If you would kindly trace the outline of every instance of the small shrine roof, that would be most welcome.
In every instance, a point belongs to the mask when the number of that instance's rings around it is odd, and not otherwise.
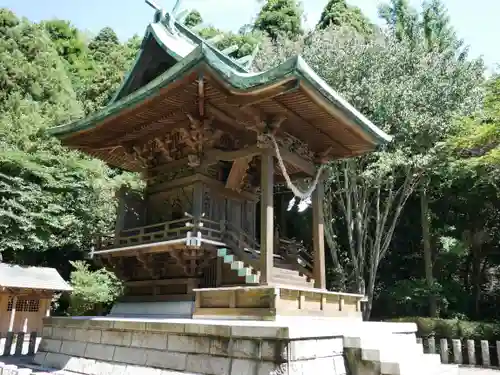
[[[30,289],[54,291],[71,291],[72,289],[60,275],[55,268],[35,267],[31,267],[9,264],[0,262],[0,288],[13,288]]]

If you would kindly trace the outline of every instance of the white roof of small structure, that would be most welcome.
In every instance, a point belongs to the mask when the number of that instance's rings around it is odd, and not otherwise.
[[[18,288],[57,291],[71,291],[72,289],[70,285],[61,277],[57,270],[53,268],[37,267],[33,267],[14,265],[0,262],[0,287],[9,288]]]

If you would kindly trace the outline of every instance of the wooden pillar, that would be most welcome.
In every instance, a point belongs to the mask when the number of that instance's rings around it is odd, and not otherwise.
[[[14,327],[15,316],[16,312],[17,296],[15,296],[14,295],[13,300],[12,308],[10,316],[8,332],[12,332]]]
[[[273,263],[273,247],[274,243],[273,239],[274,229],[273,190],[274,167],[272,154],[266,150],[262,153],[261,160],[261,217],[260,262],[261,269],[260,284],[267,284],[271,283]]]
[[[51,300],[53,299],[46,299],[45,302],[46,307],[45,312],[45,317],[50,317],[51,311]]]
[[[325,260],[324,229],[323,202],[324,204],[324,186],[321,177],[317,186],[312,195],[313,233],[313,272],[314,286],[315,288],[326,289]]]

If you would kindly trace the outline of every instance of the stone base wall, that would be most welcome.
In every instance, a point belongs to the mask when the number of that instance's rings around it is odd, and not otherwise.
[[[331,337],[291,339],[287,337],[288,330],[282,327],[268,325],[264,326],[244,324],[240,322],[230,322],[211,324],[204,321],[180,320],[176,322],[144,321],[135,320],[54,318],[45,319],[42,342],[34,361],[42,367],[60,369],[90,375],[152,374],[159,375],[190,374],[195,375],[304,375],[317,374],[346,375],[343,354],[343,341],[341,337]]]

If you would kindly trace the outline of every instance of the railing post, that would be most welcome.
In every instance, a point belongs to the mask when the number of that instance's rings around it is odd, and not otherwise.
[[[468,359],[468,364],[473,365],[477,364],[476,363],[475,347],[475,343],[474,340],[466,340],[467,349]]]
[[[448,342],[449,341],[445,338],[443,338],[440,340],[440,344],[441,358],[442,363],[447,364],[449,361]]]
[[[459,339],[456,339],[452,340],[453,353],[454,361],[455,364],[462,364],[463,362],[462,349],[461,340]]]
[[[8,356],[11,354],[11,350],[13,342],[14,336],[14,332],[10,331],[6,333],[4,348],[3,352],[3,356]]]
[[[28,355],[34,355],[36,350],[37,333],[38,332],[34,331],[30,333],[30,336],[28,350]]]
[[[24,342],[25,333],[23,332],[19,332],[17,333],[15,351],[15,355],[18,356],[22,355],[23,348]]]
[[[481,346],[482,365],[486,367],[490,367],[490,359],[489,346],[489,342],[486,340],[481,340],[480,344]]]
[[[435,338],[433,337],[429,337],[428,340],[428,349],[430,354],[434,354],[436,353]]]

